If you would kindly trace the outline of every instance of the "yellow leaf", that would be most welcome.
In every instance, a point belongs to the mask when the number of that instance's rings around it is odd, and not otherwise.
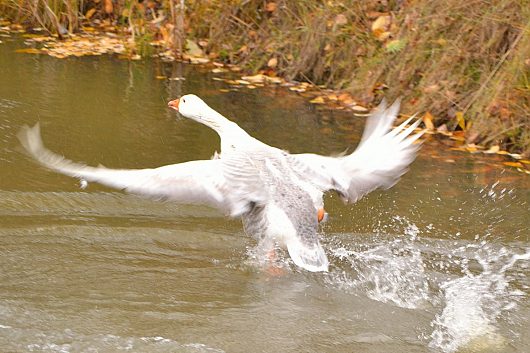
[[[96,10],[95,8],[92,8],[88,10],[85,14],[85,18],[88,20],[95,14]]]
[[[41,51],[39,49],[33,48],[28,48],[24,49],[19,49],[15,50],[16,53],[20,53],[35,54],[41,54]]]
[[[319,96],[315,98],[311,100],[310,99],[310,103],[317,104],[324,104],[324,102],[325,102],[323,97],[321,96]]]
[[[466,129],[466,125],[464,117],[463,112],[456,112],[456,119],[460,127],[464,132]]]
[[[484,153],[489,154],[494,154],[499,152],[500,151],[500,147],[497,145],[493,145],[495,146],[491,146],[487,151],[484,151]]]
[[[252,83],[263,83],[265,80],[266,79],[264,75],[260,74],[256,74],[258,75],[250,76],[243,76],[242,79]]]
[[[157,74],[156,79],[163,80],[167,78],[166,76],[158,75]]]
[[[429,113],[431,112],[426,112],[426,113],[423,118],[423,122],[425,126],[428,130],[434,130],[434,125],[432,121],[433,120],[433,116]]]
[[[380,16],[372,23],[371,27],[372,33],[378,40],[383,41],[390,37],[391,33],[389,31],[391,23],[391,16],[387,15],[382,15],[384,16]]]
[[[518,168],[523,168],[523,164],[519,162],[504,162],[503,164],[507,166]]]

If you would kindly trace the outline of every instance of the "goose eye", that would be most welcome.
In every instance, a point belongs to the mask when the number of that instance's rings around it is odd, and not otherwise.
[[[182,102],[185,103],[185,99],[182,99]]]

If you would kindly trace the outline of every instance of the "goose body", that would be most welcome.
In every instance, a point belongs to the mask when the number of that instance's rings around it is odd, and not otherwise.
[[[224,117],[195,95],[186,95],[171,102],[167,105],[186,117],[201,123],[215,130],[221,138],[221,154],[211,160],[198,160],[151,169],[111,169],[103,167],[92,167],[70,161],[46,149],[41,140],[39,126],[24,127],[19,134],[20,141],[29,154],[45,167],[66,175],[152,198],[165,199],[180,203],[205,204],[219,209],[229,216],[242,218],[245,231],[255,237],[263,249],[273,249],[275,245],[285,246],[295,264],[309,271],[327,271],[329,263],[319,240],[317,229],[323,207],[323,194],[329,190],[334,190],[347,202],[355,202],[367,193],[377,188],[388,188],[395,184],[415,157],[418,147],[414,142],[419,138],[420,134],[411,135],[419,121],[407,126],[412,118],[393,130],[391,128],[399,109],[399,102],[387,107],[384,101],[369,118],[360,144],[352,154],[339,157],[329,157],[313,154],[291,154],[255,139],[233,122]]]

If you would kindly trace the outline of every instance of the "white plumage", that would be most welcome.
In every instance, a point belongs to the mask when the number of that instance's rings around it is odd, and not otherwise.
[[[185,117],[195,120],[214,129],[221,136],[221,152],[215,159],[193,161],[150,169],[130,170],[88,166],[72,162],[46,149],[41,141],[39,125],[30,128],[25,126],[19,134],[19,139],[29,154],[46,167],[63,174],[78,178],[84,183],[94,182],[140,195],[182,203],[205,204],[219,209],[232,217],[242,217],[245,230],[256,237],[262,246],[271,248],[277,244],[286,246],[291,257],[295,264],[310,271],[328,271],[328,261],[317,234],[318,222],[317,216],[318,210],[323,208],[323,193],[333,189],[347,202],[355,202],[369,192],[378,188],[388,188],[395,184],[414,159],[418,148],[414,143],[422,134],[410,135],[418,125],[419,120],[407,127],[412,118],[393,130],[391,128],[399,109],[399,101],[387,108],[384,101],[369,118],[360,144],[352,154],[338,157],[330,157],[313,154],[291,154],[261,142],[211,108],[196,95],[186,95],[167,104]]]

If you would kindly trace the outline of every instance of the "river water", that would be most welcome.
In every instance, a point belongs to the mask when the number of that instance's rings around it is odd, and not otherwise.
[[[329,220],[322,228],[323,242],[331,262],[330,273],[308,273],[289,264],[282,274],[274,275],[257,266],[253,258],[254,240],[244,234],[239,220],[227,220],[211,208],[150,201],[92,184],[82,191],[77,181],[48,171],[35,164],[22,151],[15,136],[22,125],[40,122],[46,146],[74,160],[118,168],[145,168],[210,157],[220,144],[217,136],[208,128],[181,118],[166,108],[166,102],[185,93],[195,93],[263,142],[294,152],[337,153],[357,145],[365,120],[342,112],[318,109],[284,88],[246,89],[221,94],[228,87],[207,70],[182,64],[151,61],[128,62],[112,57],[57,59],[13,52],[24,45],[18,39],[2,38],[0,57],[0,351],[5,352],[483,352],[530,352],[529,322],[530,178],[499,166],[498,160],[449,150],[438,142],[428,141],[410,170],[395,187],[385,192],[375,192],[354,205],[343,205],[335,196],[326,197]],[[157,76],[184,77],[179,80],[157,79]]]

